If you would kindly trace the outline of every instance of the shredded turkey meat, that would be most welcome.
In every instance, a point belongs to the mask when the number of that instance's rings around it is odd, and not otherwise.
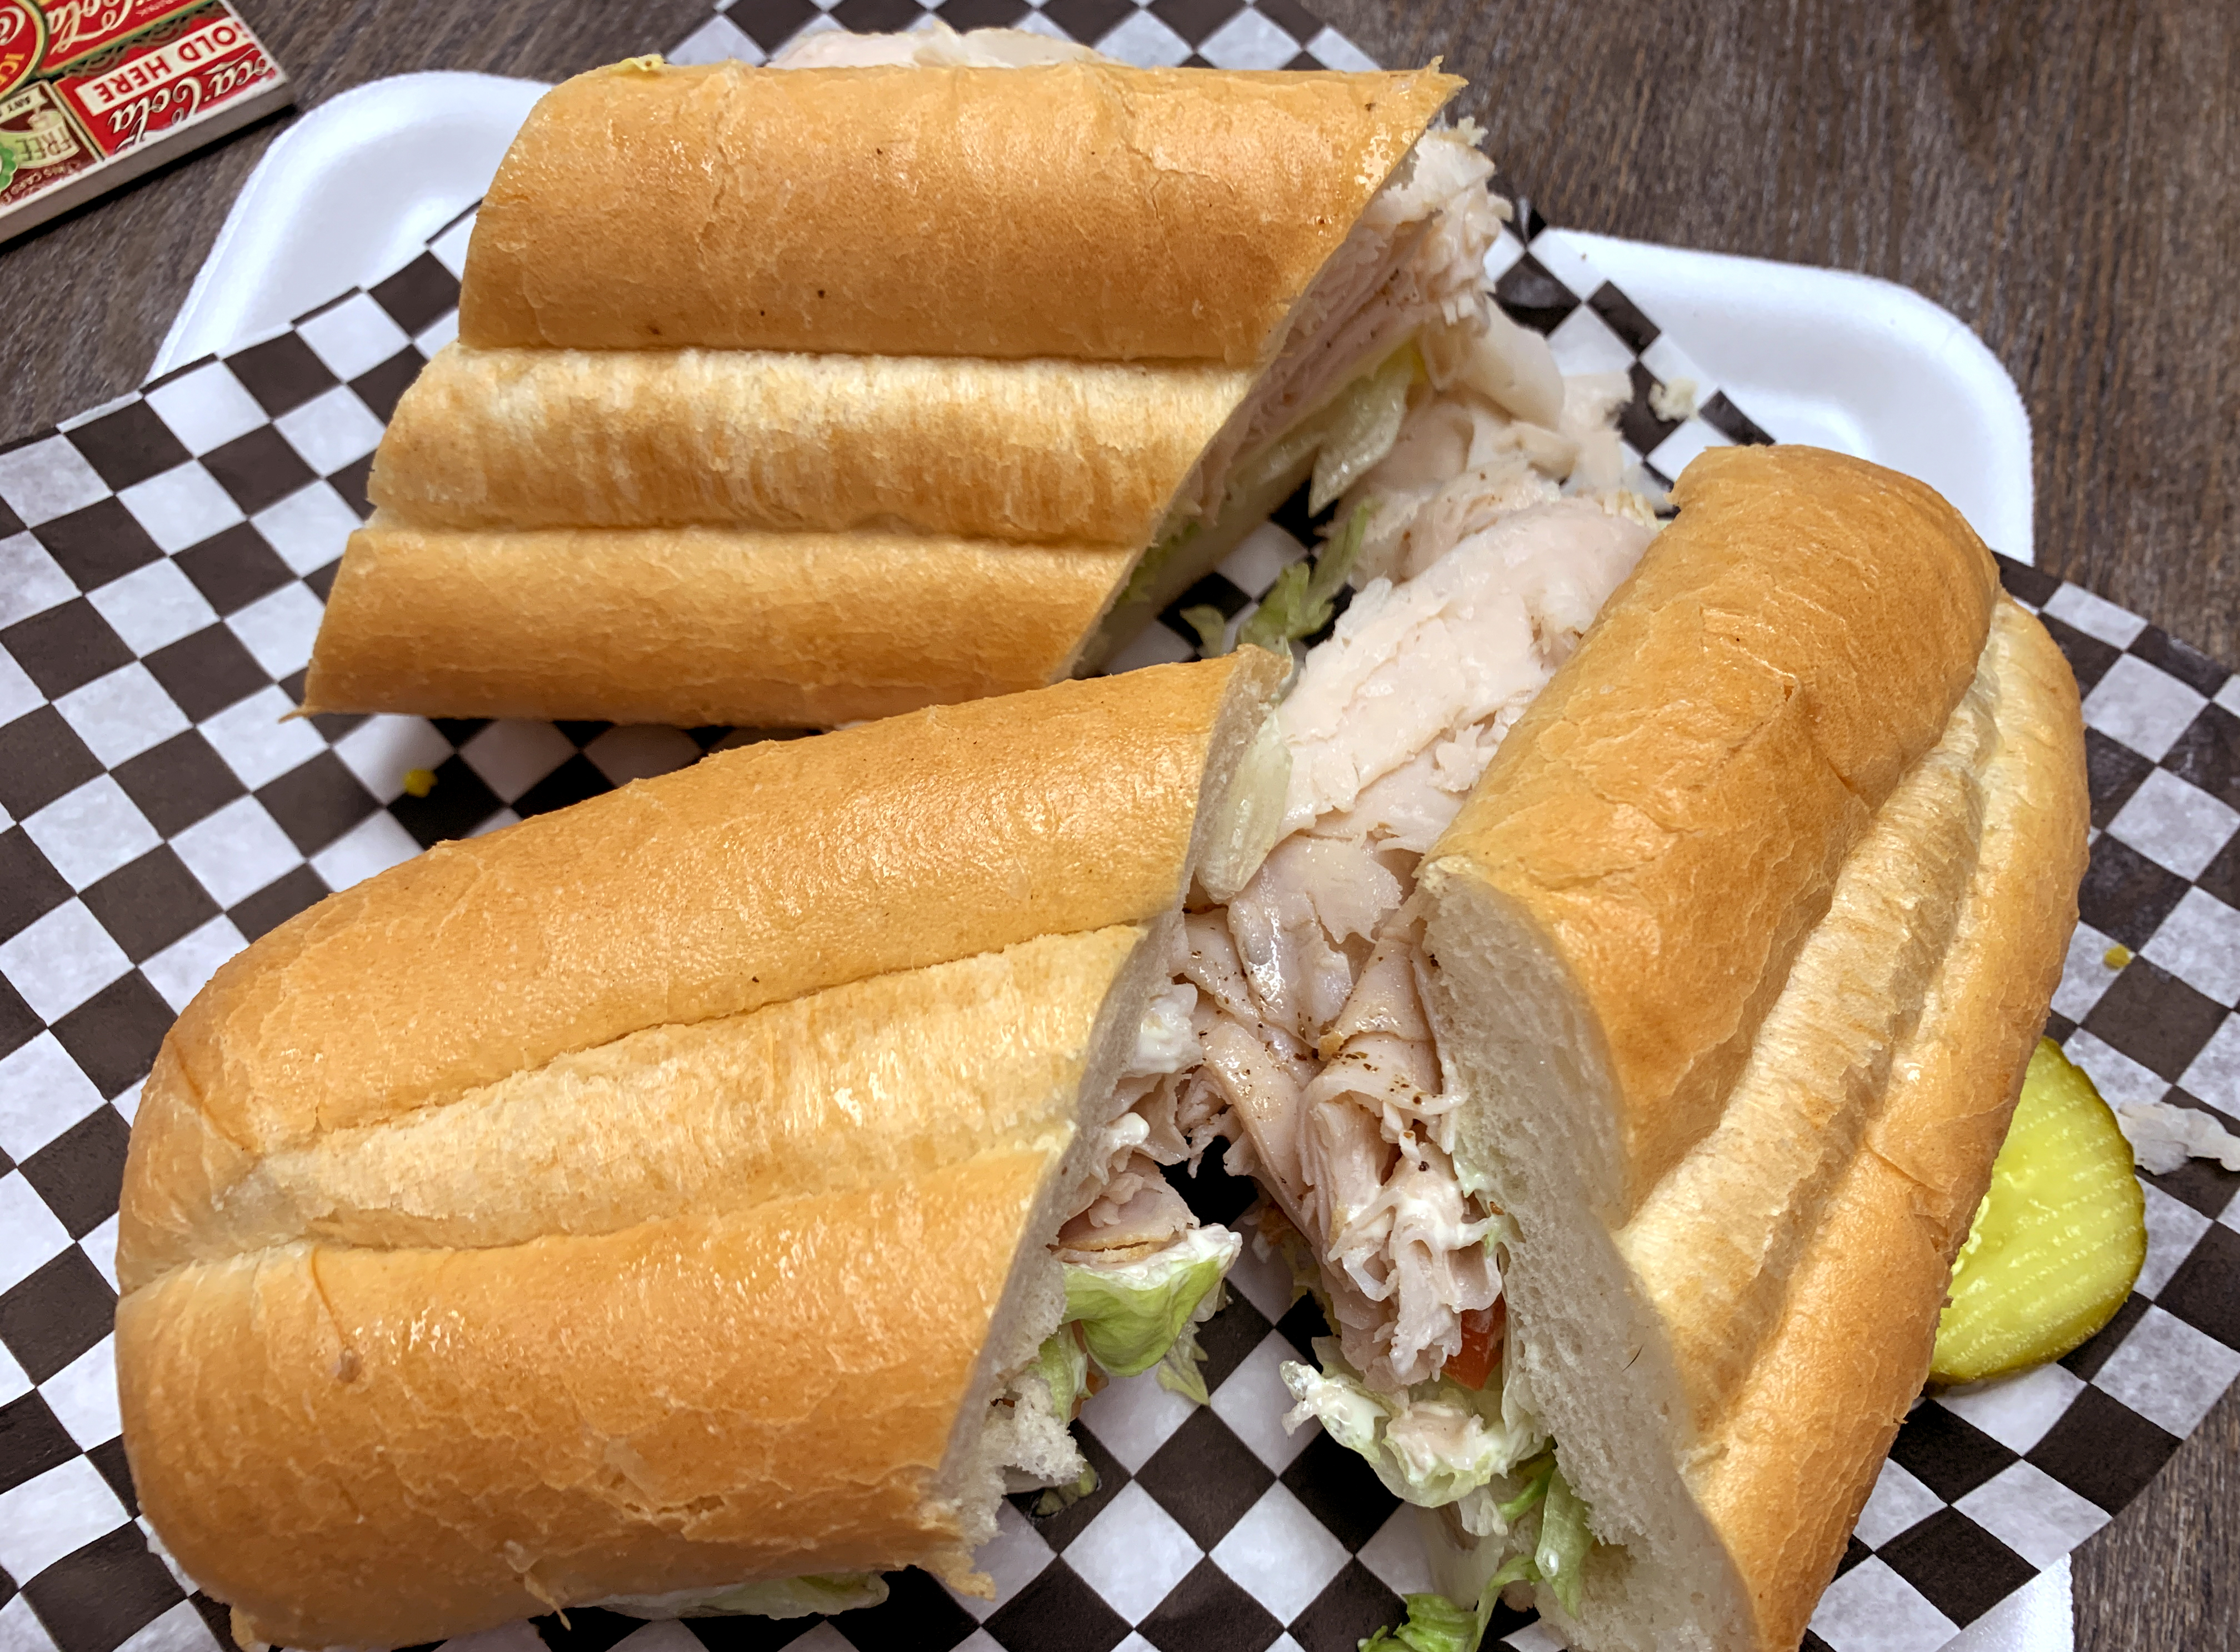
[[[1454,1116],[1424,1005],[1421,923],[1410,903],[1417,861],[1453,817],[1516,719],[1561,664],[1651,537],[1643,515],[1594,498],[1549,496],[1494,516],[1412,579],[1370,578],[1324,643],[1310,652],[1277,719],[1291,762],[1282,837],[1249,883],[1222,908],[1188,914],[1176,964],[1177,984],[1192,991],[1191,1023],[1203,1062],[1157,1081],[1175,1100],[1179,1144],[1198,1152],[1217,1132],[1230,1137],[1229,1168],[1254,1176],[1315,1251],[1345,1360],[1375,1386],[1393,1392],[1431,1377],[1463,1346],[1463,1316],[1490,1310],[1502,1292],[1493,1246],[1499,1215],[1464,1186],[1452,1157]]]
[[[1061,1260],[1089,1265],[1117,1266],[1143,1259],[1197,1228],[1197,1217],[1164,1179],[1162,1166],[1195,1162],[1218,1133],[1213,1121],[1183,1109],[1179,1077],[1201,1060],[1193,1018],[1197,992],[1187,981],[1163,988],[1143,1014],[1135,1049],[1116,1083],[1115,1102],[1124,1109],[1107,1128],[1098,1154],[1100,1168],[1087,1181],[1054,1246]]]
[[[1410,340],[1440,327],[1469,333],[1492,309],[1483,286],[1483,265],[1509,209],[1485,188],[1495,167],[1477,148],[1482,134],[1467,121],[1458,128],[1428,130],[1367,208],[1294,310],[1277,359],[1201,457],[1194,490],[1185,495],[1184,510],[1190,516],[1210,516],[1219,505],[1233,463],[1271,441],[1362,373]]]

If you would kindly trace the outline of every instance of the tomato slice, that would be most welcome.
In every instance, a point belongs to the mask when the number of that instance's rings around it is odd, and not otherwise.
[[[1460,1350],[1445,1362],[1444,1374],[1473,1390],[1482,1389],[1495,1366],[1501,1348],[1505,1323],[1505,1299],[1497,1298],[1488,1309],[1464,1312],[1461,1316],[1463,1340]]]

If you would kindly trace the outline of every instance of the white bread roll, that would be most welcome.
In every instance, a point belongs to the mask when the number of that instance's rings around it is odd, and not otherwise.
[[[122,1197],[117,1350],[126,1447],[145,1515],[189,1575],[233,1608],[239,1638],[297,1646],[408,1644],[474,1630],[550,1608],[797,1575],[922,1565],[967,1589],[1003,1484],[990,1401],[1060,1321],[1063,1293],[1049,1243],[1101,1154],[1114,1082],[1164,971],[1184,889],[1227,816],[1230,780],[1281,675],[1271,658],[1253,654],[916,715],[810,741],[754,745],[486,837],[447,844],[311,908],[227,963],[179,1018],[143,1092]]]
[[[398,402],[369,480],[377,515],[350,539],[309,669],[306,709],[825,726],[1048,683],[1097,663],[1098,629],[1145,550],[1221,503],[1226,469],[1373,369],[1447,300],[1402,280],[1436,200],[1402,223],[1363,220],[1461,82],[1434,71],[1357,74],[1139,70],[1099,61],[1010,68],[771,69],[620,65],[574,77],[541,99],[508,152],[477,222],[463,278],[459,334]],[[1226,553],[1208,541],[1176,591]],[[1380,330],[1378,304],[1407,316]]]
[[[1677,516],[1521,722],[1423,867],[1433,1017],[1450,1082],[1466,1095],[1457,1157],[1484,1172],[1519,1233],[1508,1255],[1509,1374],[1551,1434],[1597,1537],[1576,1620],[1542,1588],[1539,1604],[1584,1649],[1794,1648],[1927,1369],[1952,1260],[1977,1206],[2062,963],[2084,858],[2087,805],[2076,684],[2043,627],[1998,592],[1993,562],[1956,512],[1920,484],[1848,457],[1782,448],[1707,452],[1680,478]]]

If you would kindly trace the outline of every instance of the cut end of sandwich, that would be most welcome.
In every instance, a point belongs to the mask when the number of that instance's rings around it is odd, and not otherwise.
[[[1683,476],[1680,515],[1577,656],[1519,726],[1424,871],[1440,1052],[1475,1098],[1457,1153],[1483,1168],[1517,1232],[1506,1254],[1512,1368],[1589,1509],[1597,1542],[1576,1612],[1541,1602],[1585,1647],[1790,1647],[1799,1638],[1928,1364],[1938,1310],[2061,964],[2085,843],[2081,736],[2073,680],[2040,625],[1992,587],[1986,555],[1948,508],[1917,486],[1833,455],[1723,451]]]

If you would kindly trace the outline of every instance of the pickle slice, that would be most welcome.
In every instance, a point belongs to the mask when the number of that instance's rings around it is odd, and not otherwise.
[[[2090,1078],[2049,1039],[2042,1039],[2031,1056],[2010,1129],[1995,1163],[1990,1189],[1961,1250],[1936,1340],[1930,1380],[1942,1385],[1970,1382],[2052,1361],[2083,1342],[2115,1316],[2137,1278],[2145,1256],[2144,1205],[2130,1145]]]

